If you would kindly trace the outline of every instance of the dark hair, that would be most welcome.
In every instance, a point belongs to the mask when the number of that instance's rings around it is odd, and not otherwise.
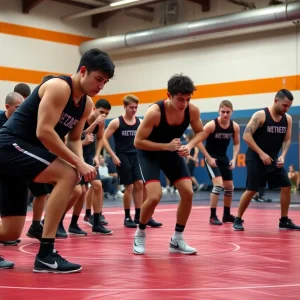
[[[285,89],[280,89],[282,90],[278,91],[275,97],[276,98],[279,100],[283,100],[285,97],[289,99],[287,100],[293,101],[294,99],[293,95],[292,94],[289,90]]]
[[[31,94],[31,90],[29,86],[27,84],[23,83],[21,83],[17,84],[14,88],[14,92],[18,93],[24,97],[25,98],[26,98]]]
[[[104,99],[99,99],[95,104],[96,109],[102,108],[106,109],[111,110],[111,105],[108,100]]]
[[[192,80],[188,77],[181,74],[175,74],[169,79],[168,84],[168,92],[173,96],[179,93],[183,94],[193,94],[193,93],[196,89],[196,88]]]
[[[12,92],[10,93],[6,96],[5,103],[5,104],[10,105],[14,105],[16,100],[18,99],[23,101],[24,100],[22,95],[16,92]]]
[[[107,75],[109,77],[107,78],[112,78],[114,75],[115,66],[110,58],[107,53],[103,52],[98,49],[91,49],[86,52],[85,52],[81,58],[77,71],[78,73],[82,66],[85,66],[88,72],[89,73],[93,71],[100,71]]]
[[[41,83],[44,83],[49,80],[57,76],[50,74],[49,75],[45,75],[42,79]]]

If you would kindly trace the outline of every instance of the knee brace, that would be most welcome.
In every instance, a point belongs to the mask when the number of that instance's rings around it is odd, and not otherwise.
[[[228,197],[231,197],[233,193],[234,187],[235,186],[230,186],[232,187],[228,187],[224,188],[224,195]]]
[[[218,195],[222,192],[223,188],[224,187],[220,186],[214,185],[212,191],[212,193]]]

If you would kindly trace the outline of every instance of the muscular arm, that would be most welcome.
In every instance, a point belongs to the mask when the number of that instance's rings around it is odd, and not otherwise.
[[[138,127],[134,142],[134,146],[139,149],[151,151],[167,151],[168,149],[168,143],[158,143],[147,140],[147,139],[151,133],[154,127],[158,125],[160,120],[160,113],[159,109],[157,105],[152,105],[148,110],[146,113],[144,118],[142,122]]]
[[[110,146],[108,139],[109,141],[109,139],[115,132],[119,127],[119,119],[117,118],[110,122],[108,126],[104,132],[103,137],[103,145],[106,150],[112,159],[113,159],[117,156],[116,155]]]
[[[236,161],[238,153],[239,153],[240,149],[240,128],[238,124],[234,122],[234,128],[233,145],[233,160]]]
[[[39,95],[41,99],[38,111],[38,115],[37,124],[36,134],[38,138],[44,145],[48,150],[75,166],[82,159],[68,148],[61,139],[54,129],[56,125],[59,121],[63,110],[70,96],[71,92],[70,88],[66,82],[60,79],[55,79],[50,81],[43,84],[39,91]]]
[[[91,112],[93,104],[92,100],[88,97],[84,113],[76,126],[71,130],[67,136],[66,144],[68,148],[83,160],[83,156],[82,145],[81,137],[85,123]]]
[[[244,142],[245,141],[249,147],[259,155],[263,154],[263,152],[261,148],[257,145],[253,138],[253,135],[258,128],[263,124],[265,116],[263,111],[262,110],[255,113],[254,113],[252,117],[247,125],[243,135]]]
[[[214,121],[210,121],[204,126],[203,137],[204,139],[202,140],[206,140],[209,135],[214,132],[215,128],[215,124]],[[210,156],[205,147],[203,143],[203,141],[201,141],[201,142],[197,144],[197,146],[200,151],[207,160],[208,158],[209,160]]]
[[[284,159],[288,151],[289,147],[291,143],[292,124],[292,117],[289,115],[287,115],[287,123],[288,121],[287,131],[284,140],[282,144],[282,151],[281,155]]]
[[[97,157],[97,159],[100,155],[101,149],[102,151],[103,143],[104,128],[104,124],[101,125],[103,126],[99,125],[99,129],[96,136],[96,142],[95,157]]]

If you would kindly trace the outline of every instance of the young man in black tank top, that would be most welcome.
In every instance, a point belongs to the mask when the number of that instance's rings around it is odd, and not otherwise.
[[[182,235],[190,214],[193,196],[192,183],[184,158],[190,154],[190,150],[197,145],[202,137],[203,129],[199,109],[190,102],[191,97],[196,88],[189,77],[181,75],[173,75],[168,82],[168,99],[157,102],[149,107],[141,124],[137,131],[134,143],[135,147],[138,148],[138,157],[143,179],[147,192],[147,198],[142,206],[139,226],[134,237],[133,250],[135,254],[145,254],[145,240],[146,236],[145,232],[146,224],[153,214],[156,207],[160,201],[162,194],[162,190],[160,182],[160,170],[162,170],[169,179],[172,185],[173,183],[178,190],[181,198],[177,212],[177,220],[173,237],[171,238],[169,251],[185,254],[195,254],[197,250],[187,245],[184,240]],[[187,145],[181,145],[180,138],[190,124],[195,134]]]
[[[140,211],[143,199],[143,184],[137,158],[137,151],[134,145],[134,138],[141,121],[136,115],[139,99],[133,95],[126,95],[123,100],[125,112],[122,116],[116,118],[110,122],[104,134],[104,146],[117,168],[119,179],[119,183],[125,186],[123,201],[125,214],[124,225],[129,228],[136,228],[138,223],[139,223]],[[132,196],[133,196],[135,207],[135,216],[133,221],[130,215],[130,211]],[[112,136],[114,137],[116,154],[111,148],[108,140]],[[162,225],[161,223],[157,223],[152,218],[149,225],[154,227],[158,227]]]
[[[232,171],[235,167],[236,160],[240,149],[240,129],[239,125],[231,120],[231,116],[233,111],[233,107],[231,101],[225,100],[219,104],[219,117],[216,119],[209,122],[204,126],[204,130],[206,141],[206,147],[202,142],[198,144],[199,149],[205,158],[205,163],[208,174],[213,184],[213,188],[210,197],[211,214],[209,221],[213,225],[222,225],[222,222],[217,218],[216,211],[219,195],[224,190],[224,209],[222,221],[225,223],[233,223],[234,219],[234,216],[230,214],[230,210],[232,199],[233,190],[234,190],[232,175]],[[231,139],[233,139],[233,156],[231,162],[227,156],[227,149]]]
[[[82,57],[76,73],[71,76],[61,76],[48,81],[37,87],[5,124],[0,131],[0,158],[1,194],[0,200],[1,210],[0,239],[13,240],[20,236],[25,222],[27,207],[28,185],[30,181],[55,184],[47,202],[46,215],[39,252],[36,257],[34,265],[34,272],[43,272],[66,273],[77,272],[81,270],[81,265],[71,263],[62,258],[54,248],[54,243],[57,226],[65,210],[75,186],[79,179],[79,174],[89,181],[97,175],[94,167],[83,162],[81,136],[85,122],[90,114],[93,104],[92,99],[86,95],[95,96],[104,86],[114,74],[114,65],[107,54],[97,49],[93,49],[86,52]],[[18,189],[8,190],[5,183],[12,180],[18,180]],[[68,148],[62,140],[67,135]]]
[[[233,225],[234,230],[239,231],[243,231],[242,217],[253,197],[260,187],[265,187],[267,181],[269,188],[281,188],[280,200],[281,206],[281,217],[279,221],[279,229],[294,230],[300,230],[300,226],[295,225],[288,217],[288,211],[291,197],[290,193],[291,189],[291,185],[286,171],[284,168],[284,160],[291,142],[292,122],[292,118],[287,113],[293,102],[293,94],[284,88],[277,93],[273,104],[269,107],[254,113],[244,132],[243,138],[249,147],[246,154],[247,176],[247,185],[246,190],[241,197],[237,215]],[[278,156],[281,148],[283,150],[278,158]]]

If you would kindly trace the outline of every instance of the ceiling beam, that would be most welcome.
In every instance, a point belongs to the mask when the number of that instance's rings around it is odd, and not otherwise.
[[[28,14],[30,11],[31,10],[45,0],[22,0],[22,12],[26,14]]]
[[[56,2],[63,3],[61,4],[66,4],[74,6],[88,9],[92,9],[96,7],[88,4],[67,0],[52,0],[50,1]]]
[[[110,11],[110,12],[99,14],[93,15],[91,16],[92,22],[92,26],[93,28],[97,28],[100,23],[102,23],[111,17],[118,12],[116,11]]]
[[[153,7],[145,6],[138,6],[134,8],[136,8],[142,10],[146,12],[150,12],[150,13],[154,12],[155,9]]]
[[[202,12],[206,12],[210,11],[210,0],[190,0],[190,1],[198,4],[202,6]]]

